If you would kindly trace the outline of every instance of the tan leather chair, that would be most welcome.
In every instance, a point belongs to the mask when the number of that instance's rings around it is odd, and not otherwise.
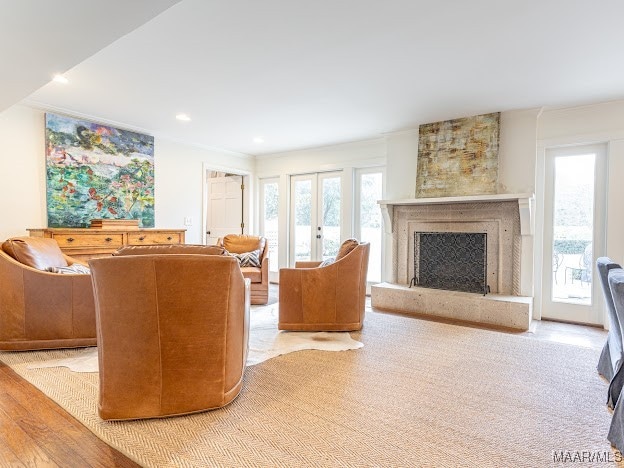
[[[222,247],[213,245],[179,244],[164,244],[160,245],[142,245],[136,246],[132,245],[126,246],[120,248],[111,255],[115,256],[139,255],[184,254],[218,255],[224,255],[226,250]]]
[[[217,245],[224,247],[230,253],[239,254],[256,250],[260,250],[260,267],[243,266],[241,269],[243,276],[251,280],[251,304],[265,304],[268,302],[269,268],[269,251],[267,239],[263,237],[246,235],[229,234],[217,240]]]
[[[210,255],[173,254],[169,255],[139,255],[117,256],[90,260],[96,305],[99,369],[99,416],[104,419],[134,419],[172,416],[219,408],[231,402],[240,393],[248,348],[249,318],[249,282],[243,278],[237,260],[230,256]]]
[[[96,342],[95,310],[90,274],[62,274],[43,271],[48,267],[61,267],[80,262],[62,253],[56,241],[52,239],[29,237],[17,237],[5,241],[0,252],[0,350],[26,350],[94,346]]]
[[[280,269],[279,302],[279,319],[278,328],[282,330],[303,331],[353,331],[362,329],[364,317],[367,273],[369,253],[369,244],[350,239],[343,243],[334,263],[326,266],[319,266],[321,262],[297,262],[294,269]]]

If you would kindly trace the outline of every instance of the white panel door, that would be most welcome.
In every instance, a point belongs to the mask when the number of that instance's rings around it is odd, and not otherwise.
[[[241,187],[242,183],[242,176],[234,175],[233,176],[217,177],[207,179],[208,193],[207,224],[207,245],[216,244],[218,239],[228,234],[240,234],[243,220],[242,205],[243,196]]]

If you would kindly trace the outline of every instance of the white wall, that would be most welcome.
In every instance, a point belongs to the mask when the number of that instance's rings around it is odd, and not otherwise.
[[[498,193],[535,193],[535,163],[537,119],[541,109],[528,109],[518,111],[502,112],[500,124]]]
[[[0,240],[15,236],[27,235],[26,228],[38,228],[47,226],[45,195],[45,150],[44,111],[20,105],[9,108],[0,114],[0,196],[3,201],[0,210]],[[253,172],[255,164],[253,158],[215,150],[199,148],[155,137],[155,225],[160,228],[187,228],[186,243],[202,243],[203,165],[239,169],[246,172]],[[192,217],[192,226],[184,226],[184,217]]]
[[[225,169],[229,171],[245,173],[252,172],[255,168],[255,162],[253,158],[226,152],[201,148],[161,139],[155,139],[155,162],[156,226],[162,228],[173,227],[178,228],[183,227],[187,229],[186,242],[200,244],[203,239],[203,219],[205,178],[204,169]],[[183,226],[185,217],[192,217],[192,226]]]
[[[386,178],[386,187],[384,199],[407,199],[414,198],[417,167],[418,143],[418,128],[411,130],[386,134],[387,157]],[[391,258],[389,251],[385,258]]]
[[[355,166],[362,167],[385,164],[386,148],[384,139],[380,138],[330,146],[274,154],[259,156],[256,163],[256,173],[259,178],[273,177],[285,174],[289,175],[338,170],[342,168]]]
[[[27,228],[47,227],[46,199],[44,125],[44,113],[26,107],[14,106],[0,113],[0,201],[0,241],[10,237],[27,235]]]

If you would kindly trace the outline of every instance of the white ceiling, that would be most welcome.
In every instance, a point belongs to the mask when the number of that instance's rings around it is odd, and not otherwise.
[[[26,102],[72,114],[90,116],[186,142],[256,155],[376,137],[384,133],[416,127],[421,123],[496,111],[547,106],[566,106],[624,98],[624,3],[620,0],[529,0],[517,1],[485,0],[262,0],[184,0],[67,71],[68,86],[51,82],[30,96]],[[47,26],[65,41],[78,41],[73,31]],[[192,122],[179,122],[173,117],[181,111],[191,116]],[[251,140],[258,136],[265,138],[262,145]]]
[[[64,72],[152,18],[180,0],[137,0],[130,2],[123,0],[108,0],[104,3],[79,0],[0,0],[0,71],[2,78],[0,89],[0,112],[21,100],[50,81],[52,75]]]

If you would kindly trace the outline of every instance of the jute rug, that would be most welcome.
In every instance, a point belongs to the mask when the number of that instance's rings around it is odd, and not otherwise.
[[[247,361],[247,366],[251,366],[283,354],[304,350],[343,351],[362,348],[364,343],[353,340],[348,332],[290,332],[278,330],[278,317],[279,305],[276,304],[264,307],[253,306],[250,318],[249,351]],[[28,365],[27,369],[57,367],[66,367],[74,372],[98,372],[98,358],[96,346],[76,351],[69,357],[57,358]]]
[[[557,465],[558,457],[601,457],[598,462],[574,462],[574,466],[608,466],[599,461],[616,459],[606,439],[610,416],[605,404],[607,386],[595,370],[599,350],[538,340],[514,335],[367,311],[364,331],[352,335],[366,345],[361,350],[336,353],[304,351],[281,356],[246,369],[244,391],[225,409],[179,418],[126,422],[103,422],[96,416],[97,374],[74,373],[64,368],[26,370],[29,363],[52,358],[53,352],[0,353],[0,359],[60,404],[106,442],[143,465],[153,467],[240,466],[336,466],[535,467]],[[68,357],[73,351],[60,351]]]

